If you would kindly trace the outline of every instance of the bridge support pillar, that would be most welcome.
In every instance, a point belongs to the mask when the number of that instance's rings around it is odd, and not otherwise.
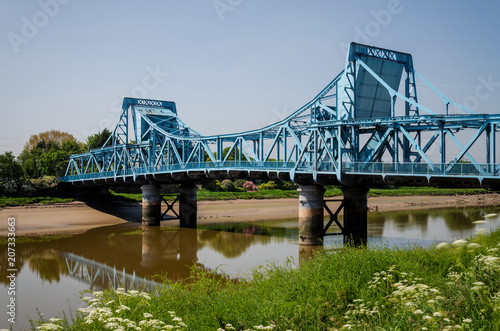
[[[152,226],[159,226],[161,218],[161,203],[160,190],[159,185],[153,184],[147,184],[142,186],[142,221],[143,225]]]
[[[180,185],[179,209],[180,227],[183,228],[197,228],[197,185],[192,182],[187,182]]]
[[[323,196],[325,189],[320,185],[300,185],[297,190],[299,195],[299,245],[323,245],[324,227],[324,211],[323,207],[324,205]]]
[[[342,188],[344,196],[343,204],[344,212],[344,216],[343,233],[344,245],[359,246],[365,246],[367,242],[367,214],[368,210],[367,203],[367,198],[368,188],[364,187],[345,186]]]

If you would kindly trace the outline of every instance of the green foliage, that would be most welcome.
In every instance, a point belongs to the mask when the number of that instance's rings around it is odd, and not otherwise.
[[[69,155],[84,152],[84,147],[70,134],[63,132],[53,130],[34,135],[32,135],[18,158],[25,174],[34,178],[45,176],[63,176],[65,172],[69,159]]]
[[[227,161],[234,161],[239,158],[239,150],[237,147],[233,149],[229,155],[229,156],[227,156],[230,150],[231,148],[229,147],[227,147],[223,149],[222,154],[222,160],[223,160],[227,157]],[[205,153],[205,160],[207,161],[211,161],[211,160],[207,153]],[[244,162],[246,159],[246,158],[243,154],[242,158]],[[214,155],[217,159],[217,154],[218,153],[214,152]]]
[[[65,172],[68,162],[70,154],[66,151],[58,149],[52,149],[47,152],[41,155],[39,159],[39,166],[41,175],[59,176],[63,176]]]
[[[369,197],[382,196],[417,196],[419,195],[428,196],[461,195],[487,194],[492,192],[482,188],[472,189],[474,188],[439,188],[433,187],[423,186],[421,187],[399,187],[377,188],[370,188],[368,195]]]
[[[279,186],[273,181],[269,181],[265,183],[262,183],[258,186],[259,190],[270,190],[275,189]]]
[[[42,179],[23,179],[0,181],[0,196],[7,197],[22,197],[45,196],[56,195],[58,191],[58,182],[57,178],[48,176]]]
[[[245,179],[236,179],[234,182],[234,186],[237,188],[243,188],[243,186],[246,181]]]
[[[0,197],[0,207],[24,206],[26,205],[39,203],[40,204],[47,204],[66,203],[75,201],[71,198],[43,197]]]
[[[18,179],[23,176],[23,171],[21,166],[18,161],[16,161],[14,156],[13,156],[12,152],[5,152],[4,154],[0,154],[0,180]]]
[[[213,192],[217,192],[224,191],[224,187],[222,185],[219,180],[210,180],[212,181],[207,181],[203,183],[203,188],[209,191]]]
[[[75,320],[61,319],[50,320],[43,318],[32,325],[44,328],[42,324],[54,323],[68,330],[101,330],[109,323],[128,323],[132,326],[155,322],[159,326],[178,323],[178,327],[193,330],[252,330],[256,329],[297,330],[427,330],[463,329],[468,330],[497,330],[500,323],[500,229],[492,233],[429,248],[412,248],[390,249],[386,247],[371,249],[345,248],[319,252],[307,261],[301,261],[300,266],[290,260],[282,266],[270,264],[258,268],[237,282],[226,279],[215,271],[207,272],[194,265],[190,278],[176,283],[166,279],[163,288],[152,294],[130,290],[126,296],[122,290],[94,293],[95,300],[90,297],[82,298],[90,307],[80,309]],[[126,328],[122,324],[110,326]],[[150,330],[153,326],[142,329]]]
[[[104,147],[104,145],[109,137],[111,136],[112,132],[106,128],[102,130],[102,131],[87,137],[86,146],[87,149],[90,150],[96,148]],[[107,145],[111,145],[110,141]]]
[[[224,191],[229,192],[237,191],[236,190],[234,183],[231,180],[227,179],[226,179],[222,181],[221,185]]]

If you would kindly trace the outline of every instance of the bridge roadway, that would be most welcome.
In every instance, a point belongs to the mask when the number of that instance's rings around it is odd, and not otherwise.
[[[162,216],[159,183],[180,183],[179,214],[181,227],[196,227],[197,204],[196,199],[197,185],[205,180],[246,178],[257,179],[276,179],[296,182],[299,186],[299,242],[304,245],[320,245],[328,228],[324,228],[324,210],[331,216],[327,226],[335,222],[344,235],[344,241],[359,245],[366,242],[367,186],[372,185],[425,185],[497,188],[500,184],[500,167],[496,160],[497,149],[496,134],[500,129],[500,114],[478,114],[448,98],[414,70],[412,55],[405,53],[361,44],[351,43],[343,70],[315,97],[288,117],[264,128],[240,133],[204,136],[189,127],[179,118],[175,103],[170,101],[124,98],[121,116],[112,134],[103,146],[85,153],[71,156],[66,173],[60,180],[75,186],[108,186],[126,184],[143,186],[143,224],[158,225]],[[340,209],[333,213],[326,206],[323,196],[325,184],[342,186],[344,193],[343,203],[344,215],[342,225],[337,219]],[[443,103],[439,109],[431,109],[417,100],[417,80],[440,97]]]

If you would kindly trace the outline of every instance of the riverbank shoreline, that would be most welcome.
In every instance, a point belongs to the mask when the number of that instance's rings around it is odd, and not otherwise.
[[[5,220],[0,223],[0,237],[8,237],[7,218],[16,218],[16,236],[32,237],[36,236],[67,235],[82,233],[94,228],[123,224],[131,224],[139,227],[142,213],[139,203],[118,201],[114,200],[109,202],[81,201],[49,205],[32,205],[17,207],[8,207],[0,209],[0,220]],[[270,199],[268,200],[244,200],[202,201],[198,202],[198,225],[206,224],[261,221],[277,219],[292,219],[298,217],[298,199]],[[491,194],[440,196],[394,196],[372,197],[368,198],[368,204],[369,212],[380,212],[406,210],[492,206],[500,206],[500,194],[492,193]],[[178,220],[163,221],[161,226],[178,226]],[[335,210],[339,207],[340,201],[327,202],[331,210]],[[162,205],[162,209],[166,210],[166,205]]]

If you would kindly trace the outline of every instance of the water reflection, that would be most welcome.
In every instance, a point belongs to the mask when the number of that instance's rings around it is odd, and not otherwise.
[[[449,240],[472,235],[479,229],[488,229],[496,226],[497,216],[491,218],[484,224],[478,224],[477,220],[485,220],[486,214],[498,214],[500,210],[498,207],[484,207],[480,208],[459,208],[403,211],[378,213],[368,214],[368,235],[374,237],[399,237],[411,239],[413,242],[421,240],[433,241],[436,240]]]
[[[41,282],[47,281],[50,283],[60,281],[61,276],[69,274],[68,269],[63,259],[61,259],[57,251],[52,249],[48,249],[40,253],[36,253],[30,257],[28,262],[29,268],[32,272],[37,274],[37,276],[43,281]]]
[[[264,263],[267,256],[248,256],[259,250],[251,247],[280,246],[294,246],[286,254],[307,259],[311,254],[307,248],[297,246],[297,223],[289,220],[259,222],[257,223],[218,224],[196,229],[183,229],[164,227],[143,227],[138,224],[130,224],[94,229],[80,235],[43,242],[19,243],[16,258],[18,271],[25,265],[43,282],[56,283],[64,276],[76,276],[74,261],[67,261],[68,256],[81,258],[80,264],[84,265],[83,261],[94,261],[93,269],[103,266],[103,274],[110,267],[138,279],[150,279],[161,281],[160,275],[164,275],[173,280],[189,278],[191,266],[195,264],[209,270],[242,257]],[[377,237],[389,238],[393,237],[408,238],[417,240],[446,240],[472,235],[476,229],[494,227],[499,216],[487,218],[484,224],[473,223],[479,220],[485,220],[486,214],[499,214],[500,208],[491,207],[436,210],[419,210],[369,214],[368,221],[369,236],[372,240]],[[106,288],[111,284],[106,281],[86,281],[94,290]],[[0,272],[0,283],[7,284],[7,270],[2,268]],[[2,249],[0,255],[0,263],[6,265],[7,258],[6,249]],[[213,261],[206,256],[210,254],[220,256]],[[199,261],[199,251],[203,252],[203,261]]]
[[[298,220],[277,220],[273,221],[203,226],[198,229],[182,229],[167,227],[143,227],[136,223],[94,229],[80,235],[43,241],[18,242],[16,246],[16,266],[18,270],[19,287],[27,290],[19,292],[19,316],[36,316],[36,308],[43,305],[44,314],[52,316],[67,304],[70,295],[78,303],[78,292],[84,289],[100,290],[112,287],[125,287],[132,288],[152,286],[166,277],[174,281],[189,278],[192,265],[208,270],[215,270],[231,277],[240,277],[248,275],[248,270],[271,261],[279,265],[291,260],[300,264],[310,259],[317,247],[299,247],[298,242]],[[436,210],[419,210],[383,213],[371,213],[368,217],[368,246],[378,244],[403,245],[414,244],[429,245],[436,241],[453,240],[469,236],[481,229],[489,230],[500,224],[498,216],[484,218],[488,214],[500,214],[500,208],[471,208]],[[5,291],[8,286],[7,269],[0,268],[0,291]],[[324,239],[327,246],[341,246],[343,236],[330,236]],[[5,240],[0,246],[0,265],[7,266],[7,250]],[[48,310],[48,303],[35,303],[46,297],[50,292],[52,311]]]

